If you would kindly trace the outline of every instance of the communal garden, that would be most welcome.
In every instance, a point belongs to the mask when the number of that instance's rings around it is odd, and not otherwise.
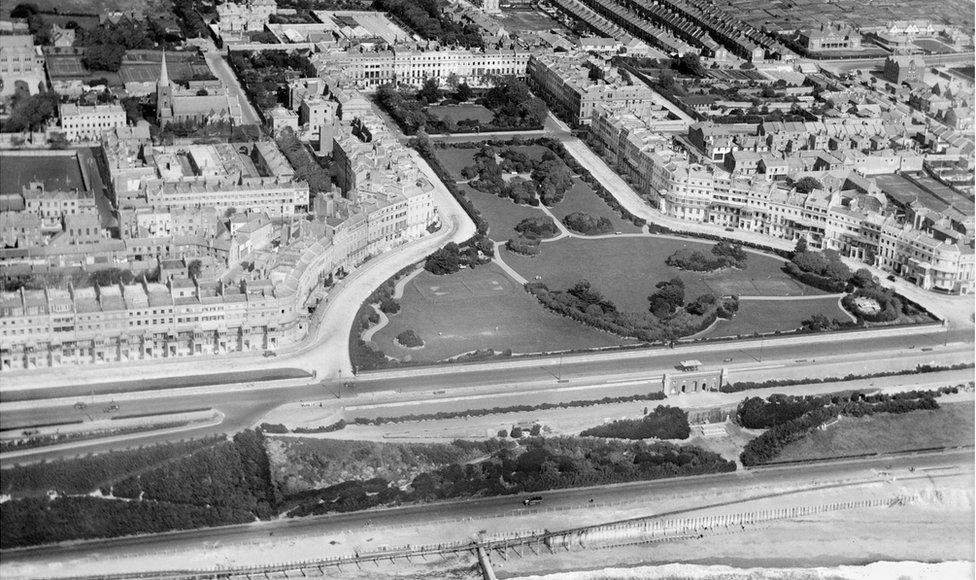
[[[866,271],[851,272],[833,252],[815,252],[801,245],[794,252],[775,255],[723,241],[713,242],[663,232],[626,211],[556,140],[538,139],[445,144],[421,138],[415,144],[478,226],[478,233],[465,248],[450,245],[427,259],[424,272],[402,288],[401,310],[370,337],[368,348],[383,355],[370,356],[357,368],[368,369],[403,363],[418,364],[566,350],[588,350],[646,342],[659,343],[690,337],[700,339],[833,330],[861,325],[918,323],[932,320],[926,312],[881,288]],[[361,328],[367,329],[378,320],[366,311]]]
[[[413,135],[421,131],[428,133],[465,133],[516,130],[534,130],[541,129],[547,113],[545,105],[541,100],[533,96],[524,82],[513,77],[499,77],[493,86],[487,89],[472,89],[468,84],[452,78],[443,88],[436,79],[429,79],[418,89],[407,87],[396,87],[391,84],[381,86],[376,93],[376,101],[397,123],[405,134]]]

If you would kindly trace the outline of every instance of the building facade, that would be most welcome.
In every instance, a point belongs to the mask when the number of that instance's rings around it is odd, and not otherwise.
[[[62,104],[60,108],[60,116],[62,132],[69,141],[94,141],[100,139],[103,131],[110,130],[126,126],[126,114],[122,105],[114,104],[90,105]]]

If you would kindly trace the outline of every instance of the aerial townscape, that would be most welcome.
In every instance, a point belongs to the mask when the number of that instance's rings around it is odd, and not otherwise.
[[[594,579],[963,579],[976,577],[976,197],[974,7],[961,0],[12,0],[0,6],[0,570],[3,579]]]

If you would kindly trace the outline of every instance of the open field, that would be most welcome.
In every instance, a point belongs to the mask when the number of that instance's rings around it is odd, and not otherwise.
[[[825,297],[821,299],[788,301],[778,300],[749,300],[740,302],[739,310],[733,320],[722,320],[709,332],[704,336],[713,337],[720,337],[742,335],[750,335],[757,332],[773,332],[777,330],[785,331],[801,327],[801,322],[816,314],[822,314],[831,319],[836,319],[843,322],[850,319],[838,304],[837,297]]]
[[[494,264],[445,276],[437,276],[424,272],[407,284],[401,304],[401,311],[390,317],[390,323],[372,337],[373,343],[386,354],[397,358],[435,361],[480,349],[492,348],[499,352],[508,349],[520,353],[613,346],[630,341],[590,328],[544,309],[535,298],[526,293]],[[406,349],[395,343],[395,336],[408,329],[415,331],[426,345],[419,349]]]
[[[546,31],[554,29],[565,32],[567,29],[563,25],[539,10],[511,9],[503,9],[499,19],[506,27],[509,31]]]
[[[432,106],[428,108],[428,112],[434,116],[442,120],[452,120],[456,122],[471,119],[476,120],[481,123],[490,123],[494,117],[494,113],[488,109],[480,105],[468,104],[463,105],[439,106]]]
[[[817,430],[803,439],[788,445],[775,460],[788,461],[877,452],[882,453],[946,446],[971,445],[974,438],[974,413],[972,401],[944,404],[938,410],[915,411],[905,414],[881,414],[859,418],[841,417],[840,421],[824,430]]]
[[[619,213],[614,211],[600,198],[596,194],[589,185],[577,178],[574,178],[574,184],[566,193],[564,199],[550,208],[553,214],[560,220],[575,212],[583,212],[596,218],[607,217],[613,224],[613,231],[619,231],[625,233],[636,233],[642,230],[631,222],[620,217]]]
[[[41,181],[47,190],[70,189],[86,190],[78,155],[51,155],[39,154],[30,156],[12,155],[0,155],[0,165],[2,169],[0,173],[0,193],[20,193],[22,187],[28,186],[32,181]]]
[[[708,251],[713,243],[677,240],[660,237],[622,237],[590,240],[582,239],[566,239],[544,244],[540,255],[526,258],[503,249],[503,259],[528,280],[538,275],[550,289],[566,289],[582,279],[587,279],[622,311],[644,311],[647,307],[647,296],[653,293],[656,282],[678,277],[684,281],[686,301],[708,292],[718,295],[732,294],[746,296],[820,295],[822,291],[800,284],[781,271],[782,259],[749,252],[746,269],[740,270],[726,270],[713,273],[686,272],[666,265],[665,260],[672,252],[686,246]]]

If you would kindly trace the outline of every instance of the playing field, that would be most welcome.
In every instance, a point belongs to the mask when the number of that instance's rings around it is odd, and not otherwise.
[[[535,299],[516,284],[497,266],[489,265],[447,276],[435,276],[425,271],[406,285],[401,303],[401,311],[390,318],[390,323],[373,336],[373,344],[388,355],[403,359],[434,361],[481,349],[491,348],[500,351],[511,348],[514,353],[525,353],[610,346],[634,342],[590,328],[546,310]],[[416,331],[426,345],[420,349],[405,349],[396,344],[395,337],[407,329]]]
[[[76,188],[80,190],[86,189],[77,155],[46,155],[42,152],[35,155],[17,155],[0,153],[0,194],[21,193],[22,188],[36,181],[42,182],[47,190],[68,189]]]
[[[649,236],[594,239],[565,239],[543,244],[541,255],[528,257],[503,250],[503,260],[530,281],[537,276],[551,289],[566,289],[582,279],[587,279],[622,311],[644,311],[647,307],[647,297],[654,292],[656,282],[678,277],[685,281],[686,297],[690,300],[703,293],[771,296],[788,295],[824,294],[819,290],[799,284],[781,270],[783,259],[750,253],[744,270],[731,269],[712,273],[687,272],[666,265],[665,260],[672,252],[683,247],[699,248],[707,252],[713,244]]]
[[[489,123],[494,117],[494,113],[481,105],[465,104],[463,105],[439,106],[432,106],[428,108],[428,112],[432,115],[442,120],[451,120],[458,122],[465,120],[475,120],[481,123]]]

